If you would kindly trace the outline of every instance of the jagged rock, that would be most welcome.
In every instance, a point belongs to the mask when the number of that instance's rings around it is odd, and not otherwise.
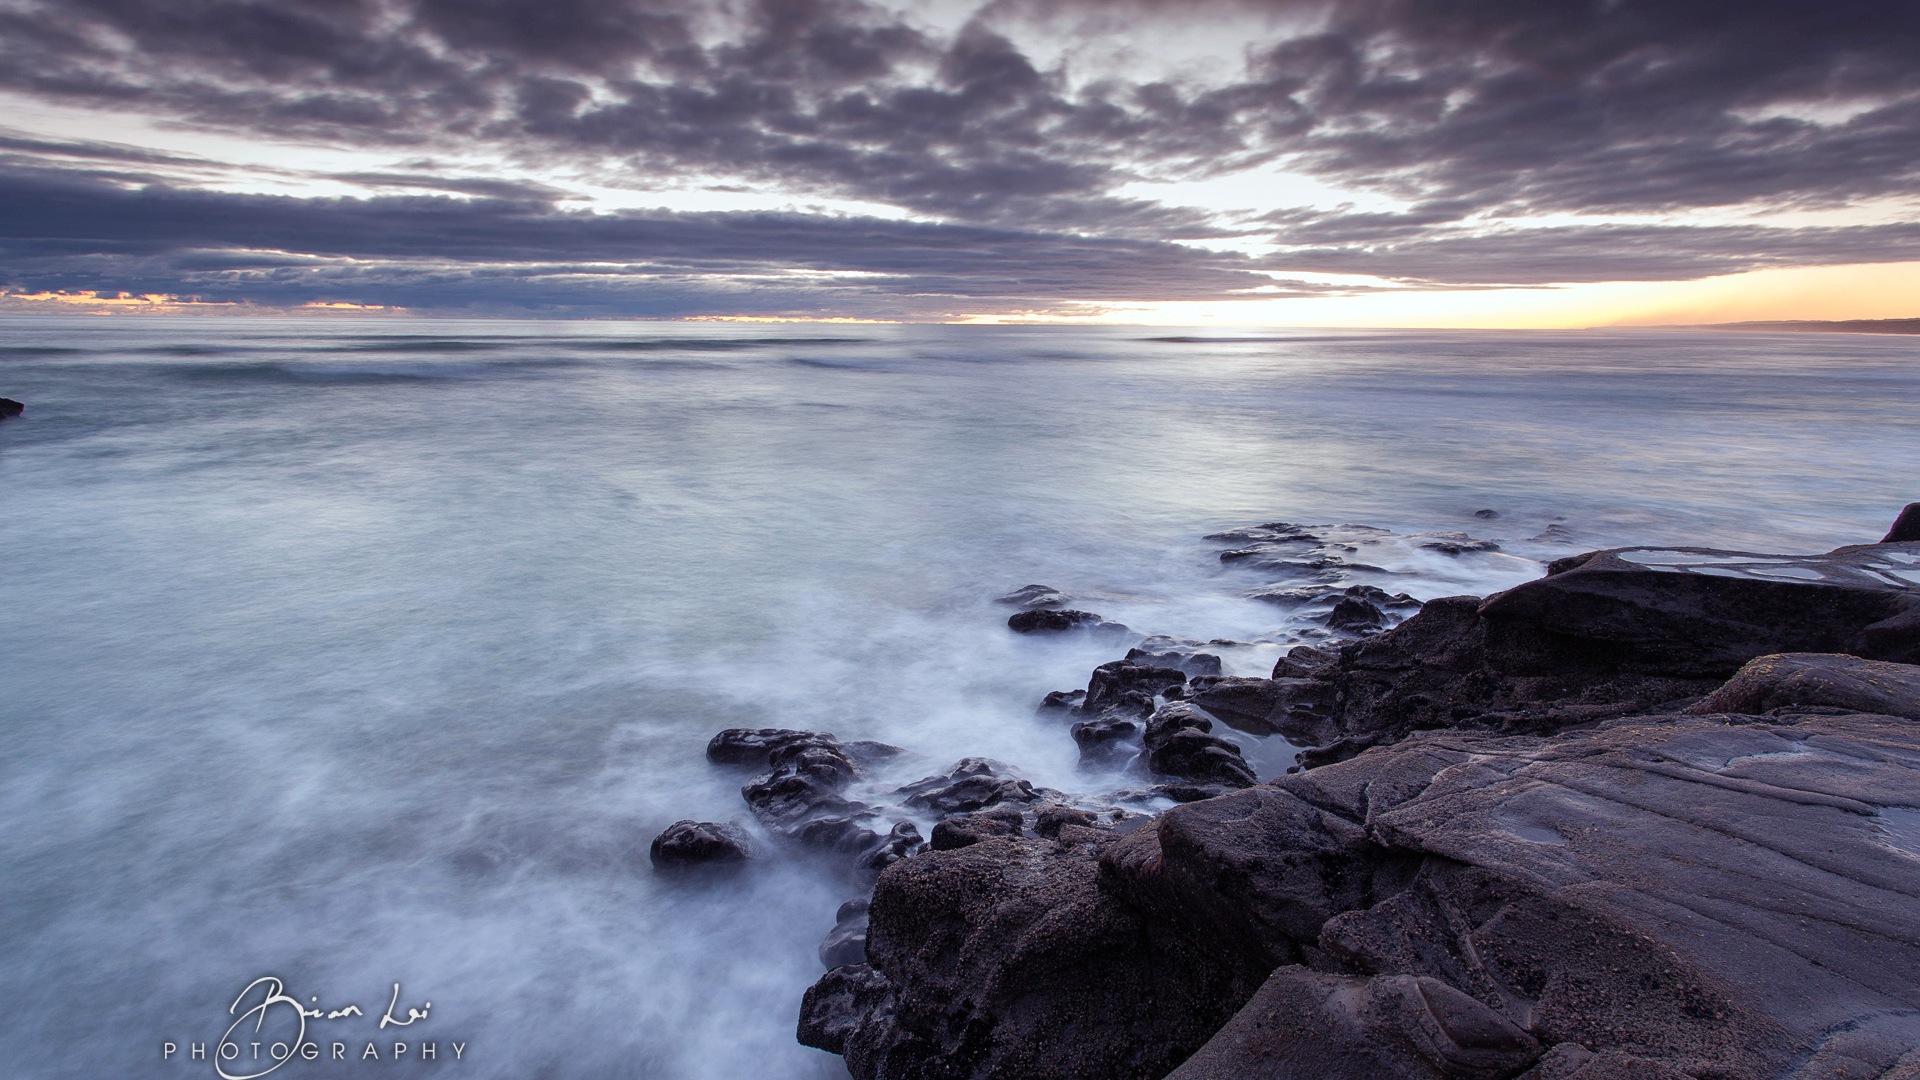
[[[1337,664],[1303,676],[1323,683],[1318,695],[1298,686],[1290,694],[1312,704],[1290,718],[1269,717],[1291,739],[1330,742],[1350,735],[1394,739],[1424,728],[1469,727],[1517,732],[1548,731],[1658,707],[1679,708],[1713,689],[1749,659],[1776,652],[1835,652],[1902,663],[1920,657],[1920,543],[1846,547],[1822,556],[1768,556],[1695,549],[1623,549],[1591,553],[1555,562],[1546,577],[1482,600],[1466,597],[1435,599],[1400,626],[1341,650]]]
[[[769,768],[773,752],[802,745],[815,746],[836,751],[852,761],[864,764],[880,761],[906,753],[901,747],[870,740],[840,741],[832,734],[790,729],[751,729],[737,728],[720,731],[709,743],[706,752],[708,760],[716,764]]]
[[[1463,533],[1440,534],[1435,539],[1419,544],[1421,548],[1455,556],[1468,553],[1489,552],[1496,552],[1501,549],[1497,543],[1486,540],[1475,539]]]
[[[1881,543],[1903,543],[1920,541],[1920,503],[1910,503],[1905,506]]]
[[[24,411],[24,404],[16,400],[5,398],[0,398],[0,421],[21,416]]]
[[[996,602],[1020,607],[1024,610],[1064,607],[1071,599],[1067,594],[1050,586],[1035,584],[1030,584],[1007,594],[996,598]]]
[[[903,861],[879,875],[866,944],[870,967],[838,968],[816,983],[803,1002],[799,1028],[801,1043],[842,1053],[852,1074],[862,1080],[1017,1077],[1027,1080],[1157,1080],[1200,1045],[1265,978],[1203,957],[1191,938],[1175,930],[1152,931],[1138,914],[1103,891],[1096,882],[1096,858],[1106,834],[1067,826],[1077,841],[992,839]]]
[[[1125,765],[1139,750],[1136,737],[1143,729],[1142,723],[1136,720],[1109,717],[1095,720],[1075,722],[1069,730],[1078,748],[1082,765],[1092,767]]]
[[[706,749],[708,761],[719,764],[765,768],[769,767],[769,755],[775,750],[804,743],[837,747],[837,740],[831,735],[798,730],[769,728],[759,729],[734,728],[721,731],[711,739]]]
[[[1030,782],[1012,775],[1006,765],[984,758],[970,757],[961,760],[946,773],[927,777],[895,790],[907,805],[943,814],[966,813],[1005,803],[1023,804],[1038,801],[1054,793],[1034,788]]]
[[[1187,682],[1187,674],[1179,668],[1141,664],[1130,659],[1105,663],[1094,669],[1080,711],[1088,716],[1109,713],[1144,716],[1152,711],[1155,696],[1170,687]]]
[[[891,988],[885,976],[864,963],[834,967],[806,991],[803,999],[797,1034],[800,1044],[838,1054],[845,1054],[848,1037],[874,1025],[876,1018],[891,1001]]]
[[[731,823],[704,822],[684,819],[672,824],[653,839],[649,847],[650,862],[656,871],[744,862],[755,854],[752,841],[744,829]]]
[[[1362,977],[1325,974],[1290,965],[1279,969],[1209,1043],[1168,1076],[1167,1080],[1382,1080],[1505,1080],[1542,1056],[1538,1042],[1517,1025],[1480,1002],[1434,978],[1400,975]]]
[[[1019,612],[1009,618],[1007,624],[1010,629],[1022,634],[1063,632],[1073,630],[1091,631],[1106,636],[1123,636],[1132,632],[1123,624],[1108,622],[1097,614],[1071,609],[1034,609]]]
[[[1274,522],[1208,534],[1203,539],[1232,543],[1263,542],[1295,542],[1315,544],[1320,543],[1322,538],[1305,526],[1283,522]]]
[[[1369,600],[1356,597],[1343,597],[1323,619],[1324,624],[1331,629],[1356,634],[1376,632],[1387,624],[1387,613]]]
[[[895,862],[925,850],[926,844],[916,824],[910,821],[898,821],[886,837],[863,853],[857,863],[860,868],[878,871]]]
[[[1162,651],[1150,651],[1146,646],[1153,643],[1151,639],[1140,647],[1130,649],[1124,660],[1132,663],[1164,669],[1176,669],[1188,676],[1220,675],[1222,671],[1222,660],[1218,655],[1203,652],[1177,649],[1166,649]]]
[[[1190,683],[1188,701],[1233,727],[1253,734],[1268,735],[1276,731],[1269,718],[1278,704],[1279,697],[1272,680],[1242,677],[1217,676],[1196,678]]]
[[[1045,695],[1040,706],[1043,709],[1065,709],[1077,706],[1086,696],[1086,692],[1083,688],[1070,691],[1052,691]]]
[[[1797,653],[1765,656],[1748,662],[1721,688],[1685,711],[1692,714],[1731,713],[1763,714],[1777,710],[1819,708],[1888,715],[1920,720],[1920,666],[1862,659],[1846,655]]]
[[[1068,826],[1087,828],[1098,828],[1100,823],[1097,815],[1092,811],[1060,804],[1048,804],[1037,810],[1034,832],[1041,837],[1056,839],[1061,835],[1062,829]]]
[[[952,850],[994,837],[1020,837],[1023,830],[1023,814],[1013,807],[1000,807],[971,813],[949,816],[936,823],[933,829],[930,849],[935,851]]]
[[[1340,655],[1337,651],[1302,645],[1294,647],[1277,661],[1271,676],[1277,680],[1289,678],[1327,678],[1339,673]]]
[[[829,736],[798,733],[810,737],[773,739],[774,748],[766,755],[770,771],[746,783],[741,794],[756,818],[769,830],[812,847],[858,856],[877,847],[883,839],[867,825],[878,813],[865,803],[845,798],[842,791],[861,773],[844,749]],[[735,739],[726,745],[752,741]]]
[[[1855,713],[1733,718],[1723,715],[1630,717],[1549,738],[1435,731],[1273,783],[1173,809],[1123,838],[1068,826],[1074,843],[999,839],[903,861],[882,874],[875,895],[868,981],[824,979],[808,999],[815,1046],[840,1040],[855,1077],[1158,1077],[1193,1049],[1195,1029],[1224,1024],[1176,1078],[1313,1076],[1318,1080],[1516,1075],[1541,1055],[1537,1077],[1884,1076],[1920,1045],[1920,789],[1920,724]],[[856,1018],[826,1006],[827,1000],[859,1000]],[[1274,966],[1287,964],[1251,1004],[1240,1010]]]
[[[822,941],[818,951],[822,965],[829,969],[852,965],[864,965],[866,961],[866,941],[869,918],[870,901],[864,897],[844,902],[835,914],[836,924]]]
[[[1173,703],[1159,709],[1148,719],[1143,738],[1147,765],[1156,772],[1201,784],[1217,784],[1228,788],[1249,786],[1257,781],[1236,744],[1210,734],[1212,722],[1189,703]]]

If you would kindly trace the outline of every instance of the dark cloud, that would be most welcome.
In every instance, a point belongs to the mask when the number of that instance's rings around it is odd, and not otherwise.
[[[913,316],[1108,301],[1223,298],[1275,284],[1241,256],[1213,254],[1167,243],[942,224],[767,213],[599,214],[563,211],[544,199],[407,196],[360,199],[305,199],[181,190],[155,185],[134,189],[75,172],[0,172],[0,287],[19,292],[97,290],[194,296],[210,301],[399,303],[430,307],[504,307],[637,314],[822,312],[837,306],[876,315]]]
[[[1187,267],[1227,264],[1152,242],[1267,230],[1290,270],[1357,270],[1409,281],[1487,283],[1693,276],[1755,266],[1902,258],[1903,228],[1526,228],[1538,214],[1679,215],[1713,207],[1831,207],[1914,192],[1920,162],[1920,5],[1860,0],[1228,0],[996,0],[951,33],[862,0],[0,0],[0,90],[219,128],[434,154],[481,150],[527,168],[558,164],[616,186],[664,179],[883,203],[1022,245],[1142,244],[1170,261],[1171,290],[1219,296],[1237,286],[1188,287]],[[1250,225],[1119,193],[1130,180],[1209,177],[1266,161],[1413,204],[1400,214],[1278,212]],[[1020,46],[1038,35],[1081,42],[1119,35],[1150,57],[1161,29],[1217,28],[1245,67],[1186,75],[1061,69]],[[490,214],[549,193],[517,179],[432,176],[346,176],[376,187],[412,186],[482,197],[457,212],[408,203],[408,222]],[[499,227],[549,237],[537,258],[579,263],[641,227],[629,219],[588,222],[544,208]],[[123,183],[166,178],[168,162],[118,158]],[[70,149],[1,144],[17,164],[76,157]],[[816,220],[822,252],[870,224]],[[401,204],[375,200],[328,212],[359,222]],[[191,194],[165,186],[148,197],[181,214]],[[204,246],[252,244],[207,220]],[[940,261],[883,272],[938,279],[952,268]],[[303,220],[322,204],[288,202],[274,212]]]

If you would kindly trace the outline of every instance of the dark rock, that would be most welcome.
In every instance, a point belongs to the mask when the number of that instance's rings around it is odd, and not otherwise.
[[[1751,658],[1778,652],[1831,652],[1904,663],[1920,656],[1920,589],[1901,575],[1920,578],[1920,543],[1847,547],[1823,556],[1766,556],[1698,549],[1627,549],[1591,553],[1553,563],[1548,576],[1488,598],[1441,598],[1395,628],[1343,649],[1336,667],[1307,677],[1323,683],[1323,693],[1290,725],[1273,721],[1293,739],[1317,728],[1316,742],[1357,735],[1396,739],[1414,730],[1469,727],[1516,732],[1549,731],[1659,707],[1678,708],[1713,689]]]
[[[721,731],[708,744],[706,754],[709,761],[718,764],[744,766],[764,769],[772,766],[772,757],[776,752],[797,747],[814,747],[838,753],[850,761],[864,764],[884,760],[905,753],[902,748],[871,740],[859,740],[842,743],[832,734],[789,729],[751,729],[738,728]]]
[[[1920,542],[1920,503],[1910,503],[1905,506],[1881,543],[1893,543]]]
[[[863,897],[844,902],[836,913],[836,925],[822,941],[818,951],[822,965],[829,969],[852,965],[864,965],[866,961],[866,941],[870,902]]]
[[[1320,543],[1322,538],[1304,526],[1281,521],[1205,535],[1204,539],[1232,543],[1265,542],[1290,542],[1314,544]]]
[[[1278,694],[1271,679],[1219,676],[1196,678],[1190,686],[1188,700],[1233,727],[1260,735],[1272,734],[1275,730],[1269,719],[1278,702]]]
[[[877,1027],[891,1001],[891,987],[885,976],[864,963],[834,967],[806,991],[803,1000],[797,1034],[800,1044],[838,1054],[845,1054],[847,1038],[864,1028]],[[861,950],[865,953],[865,939],[863,935]]]
[[[1305,1076],[1323,1080],[1505,1080],[1540,1059],[1542,1048],[1531,1035],[1493,1009],[1441,981],[1423,976],[1382,975],[1369,978],[1318,973],[1299,966],[1281,967],[1230,1022],[1166,1080],[1294,1080]]]
[[[1076,723],[1069,730],[1079,750],[1081,763],[1086,766],[1123,766],[1138,751],[1137,738],[1144,726],[1137,720],[1110,717]]]
[[[856,865],[866,853],[881,846],[886,840],[867,825],[877,816],[877,812],[864,804],[853,803],[844,812],[831,812],[787,826],[780,830],[783,834],[812,848],[856,856]]]
[[[649,848],[650,860],[655,871],[745,862],[754,855],[754,849],[750,837],[742,827],[729,823],[702,822],[684,819],[674,823],[653,839]]]
[[[742,796],[757,819],[771,831],[816,848],[858,856],[881,844],[881,837],[867,826],[877,812],[867,804],[845,798],[842,792],[861,773],[842,747],[830,735],[769,740],[776,745],[766,756],[771,769],[742,787]],[[736,739],[730,745],[751,741]]]
[[[1497,510],[1491,509],[1481,509],[1475,511],[1473,515],[1477,518],[1488,520],[1498,519],[1501,515]]]
[[[0,420],[10,419],[21,416],[24,411],[24,403],[6,398],[0,398]]]
[[[878,871],[899,860],[917,854],[926,849],[926,843],[916,824],[910,821],[898,821],[892,828],[887,837],[863,853],[857,863],[860,868]]]
[[[907,805],[943,814],[966,813],[1005,803],[1023,804],[1038,801],[1048,793],[1013,775],[1004,764],[983,758],[971,757],[961,760],[946,773],[927,777],[895,790]]]
[[[1277,662],[1271,676],[1276,680],[1288,678],[1317,678],[1330,677],[1338,672],[1340,660],[1339,652],[1310,646],[1295,646]]]
[[[1046,709],[1059,709],[1072,708],[1085,698],[1086,694],[1085,690],[1076,689],[1071,691],[1056,691],[1050,692],[1042,699],[1041,708]]]
[[[804,1027],[816,1045],[842,1045],[855,1077],[1155,1077],[1207,1041],[1174,1078],[1510,1077],[1535,1063],[1535,1078],[1887,1076],[1920,1042],[1920,724],[1889,717],[1846,714],[1748,718],[1665,715],[1622,719],[1551,738],[1432,732],[1266,785],[1174,808],[1123,838],[1065,825],[1077,843],[998,839],[904,861],[880,875],[868,947],[875,974],[823,979],[809,996]]]
[[[1228,788],[1250,786],[1258,780],[1236,745],[1220,737],[1191,729],[1181,729],[1170,734],[1158,743],[1147,746],[1146,762],[1153,771],[1199,783],[1214,783]]]
[[[1073,630],[1087,630],[1110,636],[1119,636],[1132,633],[1125,625],[1106,621],[1096,614],[1077,610],[1034,609],[1020,612],[1010,617],[1007,624],[1010,629],[1021,634],[1042,633],[1055,633]]]
[[[1920,719],[1920,667],[1834,654],[1801,654],[1768,655],[1748,662],[1724,686],[1685,711],[1692,714],[1731,713],[1757,714],[1815,707]]]
[[[1167,688],[1187,682],[1187,673],[1176,667],[1165,667],[1139,663],[1129,659],[1105,663],[1094,669],[1080,712],[1091,715],[1107,713],[1144,716],[1153,710],[1155,696]]]
[[[1255,973],[1203,956],[1191,937],[1171,928],[1151,929],[1139,915],[1099,887],[1096,866],[1102,835],[1088,831],[1074,845],[1048,840],[993,839],[900,862],[881,874],[874,895],[867,944],[870,967],[840,967],[814,985],[803,1002],[799,1031],[802,1043],[842,1053],[852,1074],[861,1080],[1016,1077],[1026,1080],[1157,1080],[1203,1043],[1257,987],[1266,972]]]
[[[721,731],[710,740],[705,753],[709,761],[718,764],[768,768],[769,756],[774,750],[798,744],[837,745],[837,741],[832,735],[789,729],[752,729],[736,728]]]
[[[996,602],[1020,607],[1025,610],[1063,607],[1071,598],[1063,592],[1049,586],[1034,584],[1029,584],[1008,594],[996,598]]]
[[[1237,746],[1226,740],[1210,734],[1212,722],[1189,703],[1176,703],[1162,707],[1149,718],[1143,738],[1147,765],[1156,772],[1201,784],[1216,784],[1230,788],[1250,786],[1257,781]]]
[[[1380,630],[1388,623],[1386,612],[1369,600],[1357,597],[1343,597],[1323,619],[1324,624],[1331,629],[1352,633],[1366,634]]]
[[[1348,760],[1377,744],[1378,738],[1371,736],[1350,736],[1304,749],[1298,754],[1295,767],[1288,772],[1301,771]]]
[[[1222,661],[1218,655],[1208,653],[1173,650],[1154,652],[1142,647],[1129,650],[1125,660],[1132,663],[1163,669],[1176,669],[1189,676],[1218,675],[1222,673]]]
[[[1496,552],[1500,550],[1499,545],[1491,541],[1475,539],[1463,533],[1440,534],[1434,539],[1420,544],[1421,548],[1440,552],[1444,554],[1456,556],[1469,553],[1488,552]]]
[[[933,829],[930,849],[935,851],[954,850],[990,838],[1021,836],[1023,831],[1023,816],[1019,810],[1011,807],[1001,807],[971,813],[949,816],[936,823]]]
[[[1098,815],[1089,810],[1058,804],[1048,804],[1037,810],[1034,832],[1041,837],[1055,839],[1059,837],[1063,828],[1069,826],[1091,828],[1100,827]]]

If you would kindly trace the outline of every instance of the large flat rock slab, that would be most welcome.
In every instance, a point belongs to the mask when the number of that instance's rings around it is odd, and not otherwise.
[[[1699,548],[1625,548],[1595,552],[1553,563],[1546,577],[1488,598],[1478,611],[1487,619],[1517,622],[1563,637],[1624,646],[1649,668],[1677,675],[1726,673],[1755,656],[1783,652],[1834,652],[1902,662],[1920,661],[1920,542],[1850,546],[1813,556],[1772,555]]]
[[[1294,791],[1324,804],[1345,787],[1377,844],[1401,857],[1417,852],[1426,859],[1410,885],[1379,902],[1329,917],[1308,956],[1313,965],[1361,980],[1423,976],[1465,993],[1546,1047],[1564,1043],[1596,1075],[1870,1078],[1886,1076],[1920,1047],[1920,723],[1884,716],[1841,714],[1760,718],[1733,716],[1637,717],[1549,739],[1434,732],[1312,772],[1318,788]],[[1478,1067],[1446,1065],[1429,1030],[1380,1033],[1380,1010],[1354,1005],[1382,992],[1370,982],[1344,983],[1346,1006],[1325,981],[1301,983],[1298,1000],[1277,1003],[1269,986],[1175,1077],[1363,1077],[1488,1076]],[[1441,765],[1422,789],[1367,806],[1371,785],[1393,781],[1395,760],[1410,754]],[[1304,1024],[1344,1033],[1352,1053],[1278,1032]],[[1402,1066],[1381,1063],[1392,1046],[1413,1047]]]

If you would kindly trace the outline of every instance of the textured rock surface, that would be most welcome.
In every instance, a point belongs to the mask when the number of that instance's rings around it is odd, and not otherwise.
[[[1293,649],[1265,680],[1201,675],[1158,646],[1102,668],[1075,713],[1083,751],[1112,755],[1139,743],[1145,763],[1184,780],[1141,792],[1193,800],[1122,831],[1044,791],[1002,793],[1002,769],[958,770],[913,792],[942,814],[932,851],[896,862],[878,876],[863,962],[835,968],[806,994],[801,1041],[843,1054],[857,1080],[1016,1078],[1642,1080],[1920,1080],[1920,666],[1920,541],[1795,557],[1692,549],[1622,549],[1562,559],[1545,578],[1492,597],[1435,599],[1401,625],[1342,647]],[[1322,745],[1301,758],[1311,767],[1262,785],[1224,766],[1215,721]],[[1226,561],[1298,570],[1305,548],[1339,554],[1321,533],[1275,523],[1221,537],[1250,545]],[[1350,604],[1354,632],[1375,620]],[[1503,558],[1463,547],[1459,558]],[[1328,586],[1312,602],[1341,603]]]
[[[842,1053],[855,1076],[891,1080],[952,1080],[963,1077],[1156,1079],[1205,1042],[1266,975],[1222,965],[1174,929],[1158,928],[1099,888],[1095,862],[1103,834],[1065,826],[1061,841],[996,839],[903,861],[882,874],[873,899],[867,943],[870,964],[838,969],[811,988],[803,1005],[799,1033],[802,1043]]]
[[[754,848],[746,831],[735,824],[680,820],[671,825],[651,841],[649,848],[650,862],[656,870],[670,870],[698,866],[710,866],[743,862],[753,856]]]
[[[1155,1076],[1166,1048],[1194,1049],[1195,1014],[1168,1015],[1177,1000],[1225,1025],[1180,1077],[1515,1076],[1547,1047],[1574,1044],[1543,1064],[1571,1075],[1878,1076],[1920,1043],[1920,742],[1920,724],[1882,716],[1819,713],[1765,717],[1639,716],[1553,737],[1433,732],[1267,785],[1177,808],[1117,840],[1065,825],[1066,844],[1000,839],[904,861],[881,875],[868,954],[884,990],[855,1018],[810,1012],[815,1030],[842,1030],[856,1077]],[[1226,1022],[1275,966],[1290,964],[1288,980]],[[1432,980],[1478,1003],[1474,1008],[1420,980]]]
[[[1699,714],[1722,713],[1764,714],[1777,709],[1820,707],[1920,719],[1920,668],[1836,654],[1777,654],[1752,660],[1721,688],[1686,711]]]
[[[1768,556],[1700,549],[1620,549],[1577,556],[1555,563],[1548,576],[1485,599],[1458,597],[1430,600],[1419,613],[1391,630],[1343,648],[1326,663],[1320,650],[1295,651],[1276,665],[1266,724],[1295,741],[1323,744],[1354,736],[1389,742],[1415,730],[1481,728],[1513,732],[1541,732],[1657,708],[1679,708],[1715,688],[1748,660],[1778,652],[1817,650],[1906,663],[1920,657],[1920,543],[1854,546],[1814,557]],[[1204,704],[1204,681],[1196,679],[1194,699]]]

